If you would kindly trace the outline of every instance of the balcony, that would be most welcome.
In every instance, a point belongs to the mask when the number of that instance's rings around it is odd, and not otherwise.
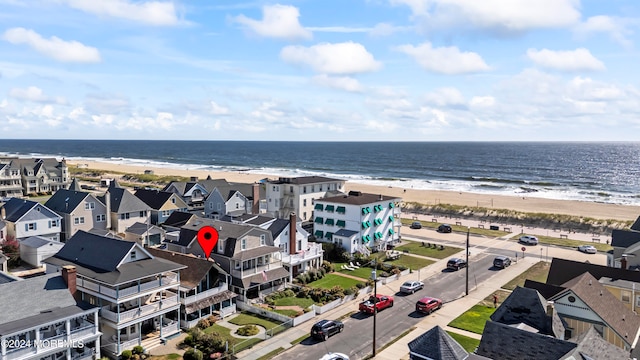
[[[282,254],[282,262],[288,264],[292,265],[296,265],[305,261],[316,258],[322,256],[323,252],[321,244],[313,243],[309,243],[307,250],[298,252],[294,254]]]
[[[217,287],[213,288],[182,299],[180,300],[184,305],[188,305],[193,303],[207,298],[227,290],[229,285],[226,283],[222,283]]]
[[[240,270],[235,269],[231,270],[231,275],[235,277],[240,277],[240,278],[248,276],[262,273],[262,271],[266,271],[278,268],[282,266],[282,261],[274,261],[268,264],[257,266],[253,268],[244,269]]]
[[[171,309],[180,303],[177,295],[175,295],[152,303],[132,308],[127,308],[124,304],[120,304],[120,312],[114,311],[115,309],[106,306],[101,309],[101,317],[114,323],[123,323],[139,319],[151,314],[160,315],[161,311],[169,311],[174,309]]]
[[[136,337],[136,339],[120,342],[120,352],[127,349],[130,349],[138,345],[139,345],[139,341]],[[118,344],[115,342],[111,342],[109,343],[105,343],[102,347],[110,353],[113,354],[118,354]]]
[[[94,282],[80,277],[77,280],[77,286],[79,289],[86,290],[104,295],[113,299],[122,299],[127,297],[140,295],[142,293],[162,288],[166,286],[179,285],[178,277],[177,274],[172,273],[171,275],[165,276],[159,281],[156,279],[128,287],[119,289],[116,289],[103,285]]]

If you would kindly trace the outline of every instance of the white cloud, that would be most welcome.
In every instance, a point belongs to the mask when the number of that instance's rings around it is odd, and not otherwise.
[[[26,44],[38,52],[49,57],[61,62],[95,63],[101,61],[99,52],[96,48],[85,45],[77,41],[65,41],[57,37],[53,36],[49,39],[45,39],[39,34],[34,31],[19,27],[9,29],[3,34],[2,38],[7,41],[13,44]]]
[[[585,78],[578,76],[571,80],[567,86],[568,90],[569,96],[580,100],[593,101],[608,101],[621,99],[624,95],[624,91],[615,85],[595,81],[590,78]]]
[[[556,51],[545,49],[540,50],[532,49],[527,49],[527,56],[536,64],[542,67],[552,69],[564,71],[602,70],[606,69],[605,68],[604,64],[592,55],[588,49],[583,48],[579,48],[575,50],[561,51]]]
[[[632,42],[627,37],[633,34],[627,27],[629,20],[624,18],[623,18],[600,15],[598,16],[589,17],[586,21],[580,23],[574,27],[574,33],[580,37],[586,37],[595,33],[606,33],[615,41],[624,46],[628,47],[632,45]]]
[[[533,7],[530,0],[390,0],[391,5],[407,5],[412,11],[413,17],[420,21],[425,21],[430,27],[445,28],[468,27],[492,31],[505,32],[519,32],[539,28],[551,28],[566,27],[576,23],[580,19],[579,0],[536,0]]]
[[[129,20],[151,25],[160,26],[175,25],[179,23],[176,6],[173,1],[150,1],[136,2],[125,0],[101,0],[97,1],[77,0],[65,0],[65,3],[71,7],[85,12],[100,16],[104,16]]]
[[[243,25],[252,32],[260,36],[266,37],[288,39],[312,39],[312,33],[308,30],[302,27],[298,20],[300,14],[298,9],[294,6],[278,5],[267,5],[263,7],[263,20],[255,20],[242,15],[235,17],[234,20]]]
[[[282,49],[279,56],[286,62],[298,65],[306,65],[310,67],[315,71],[319,73],[332,74],[351,74],[375,71],[381,68],[381,63],[375,60],[372,54],[368,52],[362,44],[351,42],[346,42],[342,43],[325,43],[314,45],[310,47],[296,46],[288,46]]]
[[[421,66],[428,71],[444,74],[457,74],[481,72],[490,70],[490,67],[487,65],[479,54],[472,52],[461,52],[456,46],[434,48],[429,41],[418,46],[409,45],[409,44],[396,47],[397,50],[411,56]]]
[[[359,92],[363,90],[361,85],[358,80],[351,77],[345,76],[340,77],[334,76],[329,76],[325,74],[321,74],[313,77],[313,82],[320,85],[332,88],[339,89],[351,92]]]
[[[131,108],[130,102],[128,98],[122,95],[102,94],[90,94],[86,96],[85,105],[86,110],[91,113],[102,114],[114,114],[129,113]]]
[[[21,88],[12,88],[9,92],[9,96],[15,99],[40,103],[52,103],[59,104],[63,105],[67,103],[66,99],[63,97],[52,97],[45,95],[41,89],[34,86],[32,86],[25,89]]]
[[[364,33],[372,31],[372,28],[360,27],[333,26],[328,26],[326,27],[306,27],[307,30],[315,32],[319,32],[340,33]]]
[[[403,26],[395,26],[391,24],[387,23],[378,23],[369,31],[369,35],[375,37],[383,37],[392,35],[399,32],[404,32],[414,28],[413,27]]]
[[[470,106],[473,107],[490,107],[495,105],[495,98],[492,96],[473,96],[470,102]]]
[[[440,88],[436,90],[425,95],[425,101],[429,104],[440,107],[462,107],[466,106],[466,101],[464,97],[460,91],[456,88],[450,87],[446,87],[444,88]]]
[[[210,109],[210,113],[214,115],[226,115],[230,113],[229,108],[220,105],[213,101],[210,102],[211,107]]]

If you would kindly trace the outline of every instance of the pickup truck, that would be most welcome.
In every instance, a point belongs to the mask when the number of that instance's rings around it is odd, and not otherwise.
[[[359,304],[359,311],[370,314],[374,314],[374,306],[378,312],[388,307],[393,307],[394,300],[392,296],[377,294],[371,296],[366,300]]]

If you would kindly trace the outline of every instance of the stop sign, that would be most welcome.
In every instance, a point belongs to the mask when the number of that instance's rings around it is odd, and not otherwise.
[[[526,247],[525,249],[524,245],[521,249],[523,252],[526,251]]]

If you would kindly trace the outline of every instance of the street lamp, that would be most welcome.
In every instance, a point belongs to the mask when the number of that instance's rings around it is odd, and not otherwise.
[[[465,265],[466,272],[465,295],[468,296],[469,292],[469,236],[470,228],[469,226],[467,230],[466,245],[466,267]]]
[[[373,308],[373,346],[373,357],[377,356],[376,355],[376,324],[377,306],[376,302],[374,299]],[[377,268],[377,258],[374,263],[374,267],[371,273],[371,277],[374,282],[374,292],[373,294],[375,299],[377,300],[377,272],[376,274]]]

